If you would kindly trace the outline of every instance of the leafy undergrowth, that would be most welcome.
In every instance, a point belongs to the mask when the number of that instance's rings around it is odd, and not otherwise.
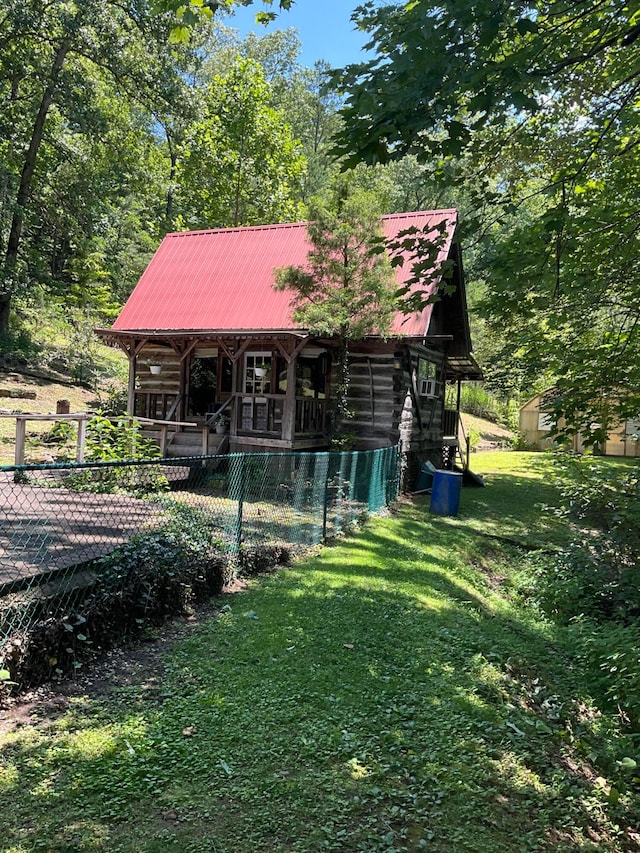
[[[392,517],[373,520],[356,536],[272,576],[252,581],[248,591],[224,599],[218,617],[205,621],[167,655],[162,686],[150,691],[145,681],[116,687],[105,696],[79,695],[55,721],[22,727],[3,737],[0,772],[0,830],[5,853],[89,851],[135,853],[271,853],[443,851],[621,851],[638,849],[638,799],[633,767],[637,742],[617,731],[617,720],[597,707],[574,657],[569,634],[504,595],[509,575],[532,547],[565,537],[560,521],[542,518],[538,503],[552,499],[545,456],[490,454],[484,461],[489,487],[464,490],[458,519],[430,517],[425,500],[402,504]]]

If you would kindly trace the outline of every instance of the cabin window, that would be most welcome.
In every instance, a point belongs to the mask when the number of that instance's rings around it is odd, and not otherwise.
[[[538,415],[538,431],[543,431],[547,432],[551,430],[554,424],[552,415],[548,413],[540,412]]]
[[[417,376],[418,392],[421,397],[435,397],[439,395],[438,364],[423,358],[418,358],[418,365]]]
[[[637,441],[640,437],[640,418],[633,419],[627,420],[625,427],[625,438],[633,441]]]
[[[271,352],[254,352],[245,354],[245,369],[244,392],[248,394],[266,394],[270,393],[271,387],[273,360]]]

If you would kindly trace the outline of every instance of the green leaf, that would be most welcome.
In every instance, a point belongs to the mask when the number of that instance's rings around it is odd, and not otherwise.
[[[520,35],[525,35],[528,33],[537,33],[539,28],[537,22],[532,20],[528,18],[520,18],[516,23],[516,28]]]
[[[533,111],[537,111],[539,105],[536,99],[521,91],[515,91],[511,93],[510,100],[514,107],[519,110]]]
[[[190,37],[190,31],[188,27],[182,26],[176,26],[171,31],[169,38],[169,42],[172,44],[188,44]]]

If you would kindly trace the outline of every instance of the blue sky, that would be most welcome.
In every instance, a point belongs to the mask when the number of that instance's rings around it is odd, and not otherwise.
[[[301,64],[311,67],[316,60],[324,59],[336,68],[352,62],[358,62],[362,56],[362,47],[368,38],[365,34],[354,29],[354,25],[350,19],[351,12],[362,0],[296,0],[291,11],[281,13],[277,20],[266,28],[255,24],[255,13],[266,8],[257,0],[252,6],[245,8],[238,8],[235,15],[221,20],[227,25],[238,29],[243,36],[253,31],[259,34],[277,29],[293,27],[297,29],[302,43]],[[272,7],[277,9],[277,0]]]

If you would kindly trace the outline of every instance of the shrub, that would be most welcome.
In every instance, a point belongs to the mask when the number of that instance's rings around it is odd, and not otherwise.
[[[75,439],[75,430],[73,425],[67,421],[56,421],[49,430],[40,436],[40,442],[44,444],[59,445],[65,444]]]
[[[291,558],[291,553],[289,547],[278,545],[261,545],[263,546],[244,547],[240,549],[237,559],[238,573],[243,576],[251,576],[272,570],[279,565],[289,565]]]
[[[519,587],[520,594],[534,602],[548,614],[570,625],[575,632],[576,648],[603,698],[620,711],[621,718],[636,730],[640,730],[640,578],[640,529],[637,522],[640,511],[640,477],[637,468],[620,473],[620,467],[605,460],[575,459],[566,455],[558,456],[556,480],[561,496],[561,507],[555,511],[572,523],[574,531],[572,541],[556,555],[542,554],[529,557],[529,569]]]
[[[550,570],[542,573],[540,595],[545,607],[566,619],[583,614],[602,620],[613,620],[625,623],[640,617],[640,580],[637,569],[640,562],[640,529],[637,520],[640,515],[640,474],[636,468],[622,475],[616,467],[575,459],[562,455],[558,459],[556,480],[561,494],[561,506],[558,512],[576,525],[573,540],[560,554]]]
[[[99,415],[106,417],[121,417],[127,411],[127,404],[128,392],[127,385],[123,382],[117,382],[115,381],[108,384],[102,391],[98,393],[98,399],[94,401]]]
[[[599,687],[603,697],[619,711],[624,721],[636,731],[640,729],[640,625],[622,625],[614,623],[599,624],[588,618],[580,618],[574,621],[578,642],[583,651],[582,655],[585,666],[591,669],[592,678]]]
[[[141,435],[140,425],[134,418],[126,417],[114,422],[105,417],[97,416],[88,421],[85,458],[87,462],[114,463],[112,467],[108,465],[79,471],[65,480],[65,486],[74,490],[107,493],[122,491],[132,494],[143,495],[168,489],[168,482],[160,465],[123,465],[117,463],[153,460],[160,458],[160,447],[152,440]]]

